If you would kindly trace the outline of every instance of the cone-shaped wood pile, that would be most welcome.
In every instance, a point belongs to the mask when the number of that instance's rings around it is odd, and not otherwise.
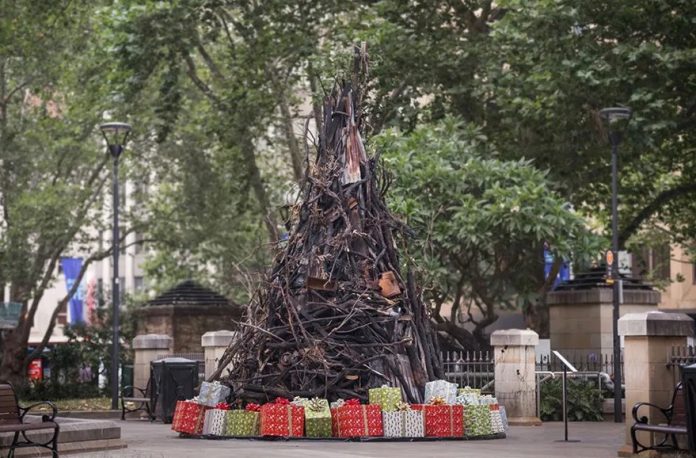
[[[239,334],[221,359],[215,379],[230,362],[233,368],[221,378],[231,385],[236,399],[262,401],[280,396],[320,396],[330,399],[356,397],[366,398],[367,388],[384,385],[401,386],[407,399],[412,402],[421,401],[424,385],[429,380],[442,377],[435,333],[430,329],[428,313],[422,303],[412,276],[402,277],[394,235],[402,227],[391,215],[384,201],[384,180],[377,180],[377,159],[367,157],[361,134],[360,95],[352,83],[337,84],[324,103],[324,120],[316,159],[308,171],[300,202],[295,209],[295,220],[286,248],[277,256],[268,282],[249,306],[246,321],[240,325]]]

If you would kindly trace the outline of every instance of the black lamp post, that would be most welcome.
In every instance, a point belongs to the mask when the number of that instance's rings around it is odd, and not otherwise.
[[[618,146],[622,139],[624,131],[631,117],[632,112],[629,108],[621,107],[613,107],[600,110],[600,115],[607,128],[609,140],[611,144],[611,165],[612,197],[611,207],[612,213],[612,233],[611,280],[613,291],[612,299],[613,309],[613,360],[614,382],[614,421],[618,423],[623,422],[622,413],[622,385],[620,341],[618,331],[620,288],[621,287],[618,268],[618,254],[619,248],[618,237]]]
[[[112,283],[113,325],[111,367],[111,373],[112,409],[118,409],[119,387],[119,345],[120,335],[119,312],[120,303],[119,272],[119,244],[120,240],[119,229],[119,198],[118,165],[119,158],[125,147],[126,141],[131,130],[131,125],[124,123],[112,122],[100,125],[100,129],[107,143],[107,149],[113,160],[112,174],[113,186],[113,221],[112,234],[113,266]]]

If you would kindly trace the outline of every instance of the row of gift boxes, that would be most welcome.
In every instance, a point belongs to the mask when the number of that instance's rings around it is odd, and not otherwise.
[[[306,412],[304,407],[292,404],[266,404],[260,408],[260,412],[241,410],[229,410],[215,409],[189,401],[178,401],[176,408],[172,429],[178,432],[194,435],[207,435],[228,436],[333,437],[345,438],[356,437],[470,437],[490,435],[504,432],[507,427],[504,407],[495,404],[485,405],[411,405],[408,410],[385,412],[377,405],[344,405],[322,413]]]

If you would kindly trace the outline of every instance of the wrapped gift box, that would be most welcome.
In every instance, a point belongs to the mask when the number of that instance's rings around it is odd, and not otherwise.
[[[490,412],[490,416],[491,426],[492,432],[496,434],[505,432],[505,427],[503,423],[502,416],[497,404],[489,406]]]
[[[382,387],[369,389],[368,396],[369,404],[373,404],[380,405],[382,412],[389,412],[396,411],[398,406],[402,401],[401,389],[384,385]]]
[[[464,406],[465,432],[466,436],[480,436],[493,434],[493,431],[491,423],[491,411],[489,405],[469,405]]]
[[[410,406],[415,410],[420,410],[424,411],[425,431],[425,437],[464,437],[464,406],[460,405],[428,405],[418,404]]]
[[[498,405],[498,399],[490,395],[483,395],[478,398],[478,403],[484,405]]]
[[[258,411],[248,410],[231,410],[227,412],[226,432],[225,436],[255,436],[259,435],[259,431],[260,415]]]
[[[203,429],[206,411],[211,408],[193,401],[177,401],[172,423],[172,431],[194,435],[198,435],[203,433]]]
[[[481,390],[480,389],[472,388],[468,386],[467,386],[463,388],[459,388],[457,394],[460,395],[469,395],[473,396],[477,398],[482,395],[481,394]]]
[[[304,401],[305,429],[305,435],[308,437],[322,438],[320,437],[332,437],[332,415],[327,399],[314,398],[314,399]]]
[[[209,409],[205,412],[203,429],[202,434],[207,435],[223,436],[226,434],[227,420],[227,413],[230,411],[226,409],[217,409]]]
[[[260,433],[262,436],[301,437],[304,433],[304,408],[295,404],[291,404],[286,400],[283,402],[275,401],[277,402],[264,404],[261,408],[260,413]]]
[[[345,438],[352,437],[383,436],[383,432],[382,413],[379,405],[364,405],[347,403],[342,406],[335,409],[336,425],[335,423],[336,436]]]
[[[478,404],[479,404],[479,397],[473,394],[468,394],[464,393],[466,394],[460,394],[457,396],[455,400],[455,404],[463,405]]]
[[[383,423],[384,437],[425,437],[425,424],[423,411],[417,410],[398,410],[400,411],[383,412]]]
[[[332,428],[332,437],[339,437],[338,432],[337,417],[337,408],[331,408],[330,410],[331,414]]]
[[[504,429],[506,432],[509,426],[505,407],[501,405],[499,405],[499,410],[503,424]]]
[[[431,402],[432,399],[440,397],[444,399],[445,404],[454,404],[457,396],[457,385],[443,380],[436,380],[438,381],[427,382],[425,388],[425,400],[426,404]]]
[[[198,398],[199,403],[210,407],[214,407],[219,403],[225,402],[230,393],[230,388],[216,381],[217,382],[202,382]]]

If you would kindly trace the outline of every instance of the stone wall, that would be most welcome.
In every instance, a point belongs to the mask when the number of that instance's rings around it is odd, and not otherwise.
[[[159,334],[168,335],[173,338],[172,353],[193,353],[204,352],[201,343],[201,336],[207,332],[222,329],[236,329],[235,321],[240,319],[238,310],[233,306],[210,305],[180,306],[158,305],[144,307],[138,311],[138,334]]]
[[[551,348],[562,352],[587,355],[594,354],[599,356],[612,353],[613,345],[612,332],[613,328],[612,319],[613,308],[612,301],[612,288],[597,288],[583,290],[557,291],[549,293],[547,300],[549,307],[550,333]],[[624,295],[624,303],[620,305],[620,317],[630,313],[641,313],[655,310],[660,300],[660,293],[652,290],[625,290]]]

